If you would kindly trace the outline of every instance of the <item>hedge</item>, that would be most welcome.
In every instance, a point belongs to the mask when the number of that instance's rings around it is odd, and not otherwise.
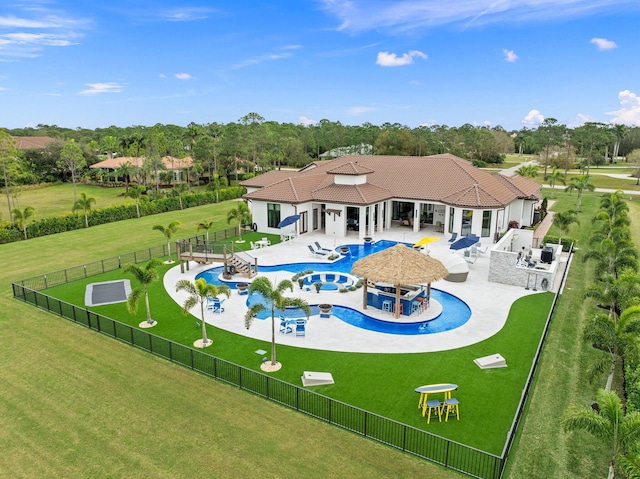
[[[568,237],[562,237],[562,251],[568,252],[570,247],[572,243],[576,243],[576,240]],[[549,243],[550,244],[558,244],[558,236],[549,235],[545,235],[543,240],[545,244]]]
[[[27,238],[32,238],[70,231],[85,227],[84,214],[80,212],[76,214],[67,214],[62,216],[50,217],[33,221],[27,225]],[[137,218],[136,204],[118,205],[93,210],[89,212],[88,217],[89,226],[94,226],[129,219]],[[180,210],[180,197],[165,197],[155,200],[150,200],[144,197],[139,202],[140,216],[145,216],[172,211]],[[182,206],[186,208],[216,203],[216,196],[215,192],[186,194],[182,196]],[[9,223],[0,224],[0,244],[23,240],[24,236],[22,231]],[[241,197],[246,191],[244,187],[229,187],[218,191],[218,201],[224,201]]]

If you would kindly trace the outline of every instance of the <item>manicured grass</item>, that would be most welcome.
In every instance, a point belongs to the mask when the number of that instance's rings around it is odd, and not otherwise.
[[[185,214],[200,220],[223,216],[232,205],[228,203],[215,207],[207,206],[24,241],[0,246],[3,262],[0,293],[0,362],[0,383],[0,442],[4,447],[0,459],[0,477],[134,478],[151,477],[163,478],[209,476],[220,478],[257,477],[354,477],[393,478],[436,477],[448,479],[462,476],[422,460],[362,438],[189,371],[11,298],[10,281],[160,244],[163,238],[149,230],[153,223],[166,224],[177,219],[185,222]],[[226,228],[226,221],[220,221],[215,229]]]
[[[272,376],[299,385],[301,372],[305,370],[330,370],[337,380],[335,385],[315,388],[316,391],[341,401],[495,454],[500,454],[517,407],[553,296],[548,292],[522,298],[514,304],[506,325],[498,334],[478,344],[446,352],[414,354],[365,354],[341,353],[283,346],[278,346],[278,359],[286,366]],[[443,424],[427,425],[420,415],[416,413],[417,397],[413,390],[422,384],[452,382],[460,386],[455,396],[461,401],[465,421]],[[195,327],[196,318],[182,316],[180,307],[165,292],[161,282],[155,282],[150,289],[151,311],[158,324],[151,332],[189,346],[200,337],[200,329]],[[270,350],[267,343],[224,331],[211,326],[208,335],[215,344],[205,352],[258,371],[260,360],[253,352],[258,349]],[[83,307],[85,288],[88,283],[106,281],[128,277],[118,270],[46,290],[47,294]],[[89,308],[94,311],[135,326],[146,318],[144,308],[140,308],[135,318],[128,314],[122,303]],[[472,360],[497,352],[508,358],[509,368],[482,372]],[[246,310],[232,311],[227,308],[225,315],[231,315],[241,323]],[[500,397],[501,407],[486,415],[496,397]],[[162,266],[163,273],[169,266]]]
[[[586,374],[587,366],[596,352],[582,340],[582,330],[586,322],[597,309],[593,300],[585,300],[582,295],[584,290],[593,280],[592,264],[583,262],[582,257],[588,246],[588,239],[591,229],[591,218],[599,204],[600,194],[590,193],[584,195],[580,227],[572,227],[570,236],[576,239],[579,249],[574,257],[569,277],[551,326],[541,359],[539,371],[524,423],[509,464],[509,477],[515,479],[529,479],[606,477],[609,455],[608,447],[584,432],[564,433],[560,425],[559,416],[569,405],[588,405],[594,401],[596,389],[604,386],[606,378],[602,377],[592,384],[588,382]],[[635,200],[629,203],[633,228],[632,232],[636,245],[640,240],[640,206]],[[559,211],[574,207],[575,197],[561,192],[553,209]]]

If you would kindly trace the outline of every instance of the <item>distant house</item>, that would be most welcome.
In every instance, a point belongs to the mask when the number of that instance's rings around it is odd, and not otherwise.
[[[332,159],[348,155],[373,155],[373,146],[369,144],[362,143],[358,145],[352,145],[344,147],[339,147],[325,152],[319,155],[320,158],[325,159]]]
[[[142,168],[145,158],[143,157],[118,157],[104,160],[89,166],[93,169],[104,169],[110,171],[115,171],[123,164],[127,162],[138,168]],[[162,160],[166,170],[173,172],[175,182],[181,182],[181,173],[185,168],[189,168],[193,166],[193,161],[191,157],[181,158],[182,159],[169,156],[164,156]]]
[[[50,137],[42,136],[13,136],[15,143],[17,148],[21,150],[32,149],[42,149],[49,145],[53,143],[59,142],[61,141]]]
[[[494,238],[496,234],[507,230],[510,221],[517,221],[520,226],[530,226],[533,222],[535,204],[541,199],[539,183],[518,176],[511,178],[476,168],[470,162],[450,154],[422,157],[353,155],[312,163],[297,171],[271,171],[240,183],[248,189],[244,197],[249,202],[254,222],[259,231],[279,234],[278,223],[287,216],[297,214],[301,216],[296,226],[299,235],[316,230],[334,237],[342,237],[357,233],[360,238],[372,236],[394,226],[404,226],[416,231],[429,229],[462,235],[475,234],[482,238]]]

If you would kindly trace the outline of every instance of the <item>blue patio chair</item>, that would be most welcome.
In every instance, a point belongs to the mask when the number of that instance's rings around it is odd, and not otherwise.
[[[281,316],[280,319],[280,330],[279,328],[280,333],[287,334],[293,332],[293,330],[289,323],[285,318]]]
[[[207,309],[212,311],[213,313],[217,313],[221,314],[224,310],[224,300],[225,299],[221,300],[218,298],[208,298],[207,301]]]
[[[295,336],[305,336],[305,332],[306,320],[304,319],[297,319],[295,322],[296,327],[295,330]]]
[[[457,232],[453,232],[451,238],[447,241],[450,243],[454,242],[457,238]]]
[[[327,254],[323,252],[315,250],[311,245],[307,245],[307,246],[310,251],[312,255],[317,256],[324,256]]]
[[[317,251],[326,252],[328,253],[332,251],[333,250],[329,249],[321,247],[321,246],[318,241],[315,241],[315,246],[316,244]]]

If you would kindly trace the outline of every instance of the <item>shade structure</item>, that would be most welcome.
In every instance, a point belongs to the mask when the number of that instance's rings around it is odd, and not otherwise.
[[[441,262],[436,259],[421,253],[403,244],[398,244],[379,252],[372,254],[355,262],[352,267],[351,273],[365,278],[374,282],[382,282],[396,285],[396,304],[399,304],[400,294],[400,285],[421,284],[429,284],[428,290],[430,293],[430,283],[448,276],[448,271]],[[366,309],[367,281],[364,281],[364,306]],[[399,309],[396,307],[396,318],[399,317]]]
[[[285,227],[294,223],[300,219],[300,214],[295,214],[297,215],[292,215],[285,218],[278,223],[277,228],[281,228]]]
[[[424,237],[413,245],[414,248],[417,248],[423,245],[426,245],[439,240],[441,238],[435,237]]]
[[[457,250],[468,248],[479,242],[480,238],[474,234],[461,238],[450,245],[450,249]]]

